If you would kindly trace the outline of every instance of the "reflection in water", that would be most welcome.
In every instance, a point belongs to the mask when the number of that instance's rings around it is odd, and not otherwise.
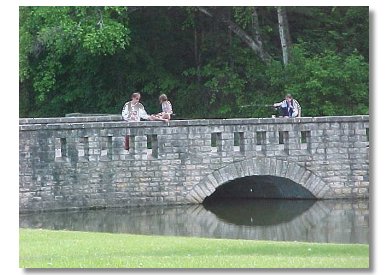
[[[253,202],[240,202],[228,203],[221,206],[194,205],[154,207],[139,207],[99,210],[64,212],[52,212],[28,214],[20,214],[20,228],[40,228],[60,230],[93,231],[139,234],[186,236],[192,236],[218,238],[266,240],[320,242],[347,243],[369,243],[369,206],[368,201],[305,201],[267,200],[260,202],[253,200]]]
[[[314,200],[282,200],[278,199],[274,200],[270,199],[254,200],[256,199],[223,199],[211,200],[204,203],[204,207],[216,215],[221,220],[225,222],[240,225],[247,225],[251,226],[256,225],[261,226],[274,225],[289,222],[310,208],[316,201]]]

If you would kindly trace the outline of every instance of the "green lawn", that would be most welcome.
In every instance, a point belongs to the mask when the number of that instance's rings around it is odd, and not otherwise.
[[[33,229],[20,229],[20,268],[27,268],[369,268],[369,245],[332,244],[238,240],[179,237],[153,236],[101,233],[39,230]]]

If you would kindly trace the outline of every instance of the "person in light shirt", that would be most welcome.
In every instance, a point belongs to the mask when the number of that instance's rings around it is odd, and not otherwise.
[[[287,94],[285,98],[282,102],[276,103],[273,104],[274,107],[280,107],[280,110],[284,118],[285,117],[293,117],[291,118],[297,117],[301,117],[301,107],[297,100],[294,99],[291,95],[292,94]]]
[[[162,112],[151,116],[151,120],[159,120],[167,122],[171,119],[171,114],[173,113],[172,106],[169,100],[168,99],[166,94],[161,94],[159,98],[159,102],[160,102],[162,108]]]
[[[122,112],[122,118],[126,121],[140,121],[140,119],[149,120],[151,120],[151,116],[149,116],[145,110],[144,106],[139,102],[141,97],[140,93],[135,92],[137,93],[133,93],[131,97],[131,101],[126,102],[123,107]]]

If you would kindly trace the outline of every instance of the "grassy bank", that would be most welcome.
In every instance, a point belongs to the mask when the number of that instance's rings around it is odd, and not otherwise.
[[[20,267],[25,268],[369,268],[369,245],[324,244],[239,240],[194,238],[182,237],[152,236],[120,234],[59,231],[20,229]]]

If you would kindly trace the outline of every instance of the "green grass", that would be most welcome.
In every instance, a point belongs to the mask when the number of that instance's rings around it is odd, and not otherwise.
[[[369,245],[331,244],[239,240],[180,237],[134,235],[85,232],[55,231],[30,229],[20,229],[20,256],[19,263],[21,268],[369,268]]]

